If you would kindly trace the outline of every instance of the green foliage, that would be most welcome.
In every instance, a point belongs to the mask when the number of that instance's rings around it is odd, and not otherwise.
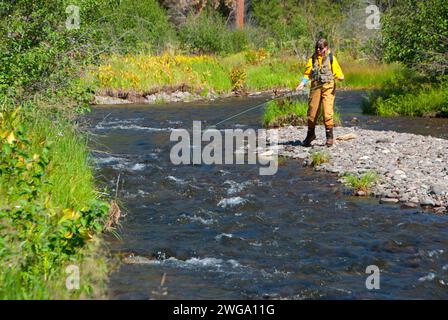
[[[168,18],[164,9],[162,9],[157,0],[123,0],[117,1],[110,0],[106,1],[101,1],[109,4],[103,8],[101,18],[93,23],[92,28],[98,34],[96,36],[100,43],[108,52],[135,53],[144,51],[155,52],[159,52],[175,41],[175,31],[173,26],[168,22]]]
[[[232,91],[240,91],[244,89],[245,84],[247,75],[245,71],[240,67],[235,67],[231,70],[230,77],[232,85]]]
[[[390,12],[383,17],[383,26],[384,58],[389,62],[394,61],[398,61],[402,62],[409,67],[423,72],[430,77],[436,77],[447,73],[448,64],[446,54],[448,51],[448,7],[445,0],[434,0],[422,1],[402,0]]]
[[[369,99],[363,102],[363,110],[365,113],[374,114],[382,116],[396,116],[400,115],[409,116],[437,116],[448,117],[448,85],[433,85],[425,87],[415,87],[409,90],[398,88],[394,90],[380,91],[376,91],[370,94]]]
[[[228,47],[229,37],[229,32],[228,32],[223,18],[216,12],[207,10],[198,15],[189,15],[186,22],[179,30],[179,36],[183,46],[197,53],[216,53],[231,52],[233,49]]]
[[[257,50],[249,50],[245,52],[245,56],[246,60],[249,64],[254,64],[254,65],[258,64],[262,62],[267,58],[269,57],[269,55],[267,51],[263,48],[261,48]]]
[[[268,102],[263,113],[262,118],[262,123],[264,127],[278,127],[290,125],[297,126],[307,125],[307,119],[308,103],[304,101],[287,98],[288,99],[278,100]],[[335,109],[334,116],[334,120],[336,125],[340,125],[341,121],[339,112]],[[320,118],[319,123],[323,124],[322,123],[322,119]]]
[[[315,151],[317,152],[313,152],[310,156],[311,161],[311,165],[315,167],[321,165],[321,164],[330,162],[331,158],[330,154],[328,152],[324,151]]]
[[[360,191],[364,192],[367,194],[374,185],[379,179],[378,175],[374,172],[372,170],[361,175],[349,174],[345,174],[343,177],[344,181],[345,180],[344,184],[356,193]]]
[[[79,258],[78,253],[95,235],[103,230],[104,222],[109,208],[106,203],[97,198],[93,191],[92,178],[85,153],[78,143],[73,145],[69,140],[76,139],[70,128],[59,124],[59,129],[65,129],[57,142],[54,135],[43,135],[33,125],[35,115],[30,118],[25,111],[4,106],[0,114],[0,197],[0,257],[0,297],[20,299],[27,298],[51,298],[50,290],[53,283],[48,283],[49,279],[57,279],[63,281],[60,276],[63,272],[63,266],[74,258]],[[52,125],[50,120],[39,116],[37,121],[47,127],[46,132],[50,134]],[[78,156],[83,157],[83,163],[75,163],[69,159]],[[62,170],[58,168],[62,163],[58,156],[69,163]],[[89,190],[90,194],[81,197],[78,189]]]
[[[80,71],[86,64],[97,62],[101,54],[114,51],[121,52],[136,52],[148,47],[155,50],[164,47],[174,32],[167,19],[165,12],[161,9],[156,0],[133,1],[97,0],[77,0],[69,1],[47,0],[26,1],[18,0],[13,3],[1,4],[0,13],[0,98],[7,96],[24,101],[38,94],[50,99],[56,94],[70,98],[71,105],[80,106],[83,111],[93,96],[93,92],[87,87],[82,86],[79,81]],[[65,25],[68,14],[65,7],[70,4],[80,7],[80,29],[68,30]]]
[[[436,84],[426,77],[417,73],[411,69],[406,68],[396,73],[395,77],[391,78],[386,81],[378,88],[368,93],[367,98],[363,100],[362,108],[364,113],[385,116],[396,116],[400,115],[409,116],[440,116],[444,117],[448,116],[448,83],[446,80]]]
[[[304,13],[297,1],[273,1],[253,0],[252,2],[254,18],[258,24],[269,32],[274,39],[281,42],[291,41],[305,36],[307,31]]]

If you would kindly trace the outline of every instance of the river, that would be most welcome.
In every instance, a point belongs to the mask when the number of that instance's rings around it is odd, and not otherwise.
[[[418,209],[403,209],[396,205],[379,205],[378,200],[352,197],[336,181],[337,177],[329,174],[317,173],[295,160],[283,160],[275,176],[260,176],[257,165],[194,165],[176,166],[170,163],[169,152],[173,143],[168,140],[172,128],[192,128],[192,120],[202,120],[204,125],[210,125],[267,99],[259,98],[232,98],[211,102],[199,102],[149,106],[145,105],[97,106],[86,120],[92,133],[91,142],[98,180],[114,193],[119,176],[118,193],[125,213],[118,231],[120,237],[108,236],[108,246],[113,253],[131,254],[146,258],[143,263],[123,264],[110,277],[109,298],[114,299],[400,299],[448,299],[448,216],[441,216]],[[381,118],[361,115],[360,102],[363,92],[338,92],[336,103],[342,115],[344,125],[373,129],[402,131],[448,138],[448,119]],[[261,110],[255,110],[223,124],[221,128],[259,128]],[[375,264],[380,270],[380,289],[368,290],[366,286],[366,267]]]

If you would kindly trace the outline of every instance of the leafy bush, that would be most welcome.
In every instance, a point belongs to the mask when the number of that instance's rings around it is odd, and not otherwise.
[[[272,101],[268,102],[263,113],[262,118],[262,123],[264,127],[278,127],[290,125],[297,126],[307,125],[307,120],[308,102],[299,100],[294,100],[290,98],[285,98],[287,99]],[[339,112],[335,111],[334,114],[334,121],[336,125],[340,125],[341,121]],[[322,124],[322,119],[320,116],[319,123]]]
[[[184,25],[179,29],[179,37],[184,47],[190,49],[196,53],[218,53],[231,52],[232,48],[228,46],[229,40],[229,32],[226,27],[225,22],[221,16],[217,13],[212,11],[205,11],[196,16],[194,15],[189,15]]]
[[[92,194],[91,175],[90,170],[83,170],[87,165],[85,155],[83,164],[70,162],[63,170],[63,175],[59,171],[60,161],[57,157],[62,157],[66,160],[77,156],[82,150],[78,144],[72,144],[73,136],[69,129],[64,131],[59,143],[55,144],[55,138],[50,135],[40,135],[30,124],[20,109],[8,109],[4,107],[0,113],[0,239],[0,282],[0,298],[5,297],[18,299],[29,298],[51,298],[50,288],[54,283],[49,281],[62,274],[64,263],[77,258],[80,251],[96,234],[102,231],[109,206]],[[41,122],[49,129],[52,120],[41,118]],[[89,190],[90,194],[82,197],[79,190]],[[58,194],[58,189],[64,190],[63,196]],[[62,286],[63,280],[58,278],[58,283]],[[72,191],[67,192],[67,184]]]
[[[231,70],[230,77],[232,85],[232,91],[240,91],[244,89],[247,76],[247,75],[243,68],[239,67],[235,67]]]
[[[383,36],[384,57],[388,62],[395,61],[399,61],[411,68],[423,71],[427,76],[436,77],[447,73],[448,65],[446,54],[448,51],[448,7],[445,0],[434,0],[422,1],[404,0],[399,2],[391,11],[382,18],[383,24],[382,32]]]
[[[245,57],[247,62],[251,64],[258,64],[262,62],[267,58],[269,57],[269,55],[267,51],[265,49],[261,48],[257,50],[247,50],[245,53]]]
[[[325,151],[315,151],[317,152],[313,152],[310,157],[311,159],[311,165],[315,167],[321,165],[321,164],[330,162],[330,160],[331,158],[329,153]]]
[[[253,9],[253,16],[258,25],[266,30],[279,42],[286,42],[297,39],[306,34],[306,24],[302,9],[295,1],[273,1],[255,0],[252,1]]]
[[[361,175],[349,174],[344,175],[343,178],[345,181],[345,185],[352,189],[354,194],[360,191],[361,191],[367,194],[373,186],[379,179],[378,175],[374,172],[372,170]]]
[[[175,41],[175,31],[173,27],[169,22],[165,11],[156,0],[122,0],[118,1],[108,0],[109,4],[103,11],[103,16],[91,26],[96,31],[98,39],[103,47],[109,51],[124,53],[139,53],[142,51],[152,51],[159,52]]]

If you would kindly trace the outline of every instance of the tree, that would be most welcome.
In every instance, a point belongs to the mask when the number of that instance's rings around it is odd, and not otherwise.
[[[384,57],[387,62],[399,61],[412,68],[418,70],[431,77],[436,77],[447,74],[448,68],[448,7],[445,0],[430,0],[422,1],[404,0],[392,8],[388,14],[384,16],[382,33],[383,37]]]

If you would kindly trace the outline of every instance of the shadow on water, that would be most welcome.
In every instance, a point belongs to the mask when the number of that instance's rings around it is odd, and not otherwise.
[[[171,128],[191,128],[193,120],[203,120],[203,126],[211,125],[267,98],[231,99],[210,103],[175,104],[168,106],[98,106],[88,119],[92,133],[92,147],[109,153],[93,152],[100,179],[113,189],[119,174],[121,182],[119,193],[128,214],[122,221],[121,240],[111,237],[108,242],[112,252],[130,252],[144,259],[137,264],[124,264],[111,276],[109,292],[111,299],[247,299],[278,298],[301,299],[326,298],[344,299],[367,298],[448,298],[448,240],[447,235],[448,217],[425,213],[417,209],[402,209],[393,205],[378,205],[376,199],[358,199],[345,194],[333,175],[316,173],[293,160],[284,160],[275,176],[259,176],[257,165],[197,165],[173,166],[169,159],[170,143],[169,136]],[[363,92],[339,92],[337,99],[345,124],[380,130],[391,129],[446,137],[448,121],[440,119],[416,119],[367,117],[360,114],[359,103]],[[223,128],[259,128],[261,109],[224,123]],[[366,268],[374,264],[381,269],[381,290],[366,290]],[[163,273],[167,278],[162,291],[159,286]]]

